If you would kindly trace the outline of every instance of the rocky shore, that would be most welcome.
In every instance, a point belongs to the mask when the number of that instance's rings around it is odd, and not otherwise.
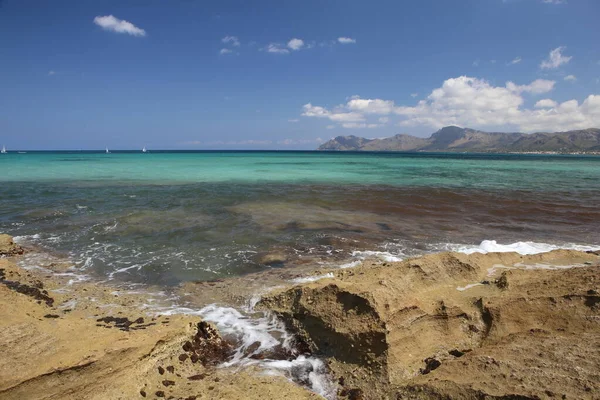
[[[365,262],[354,268],[313,271],[313,281],[283,284],[263,295],[257,307],[276,314],[296,336],[296,349],[325,360],[339,399],[600,399],[600,253],[560,250],[537,255],[524,256],[514,253],[471,254],[441,253],[395,263]],[[281,399],[322,398],[298,381],[268,374],[256,366],[223,368],[222,363],[232,357],[234,344],[219,332],[214,325],[190,315],[162,315],[144,308],[149,300],[145,294],[121,293],[108,286],[90,282],[69,283],[69,266],[58,263],[35,269],[23,269],[17,264],[24,251],[6,235],[0,235],[0,392],[0,399]],[[189,283],[180,289],[190,297],[197,291],[203,299],[211,299],[211,289],[225,299],[245,282],[261,281],[250,276],[214,283]]]

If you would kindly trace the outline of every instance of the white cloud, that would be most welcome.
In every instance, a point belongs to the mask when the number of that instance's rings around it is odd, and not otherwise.
[[[362,129],[366,128],[371,129],[380,127],[381,125],[373,123],[369,124],[365,123],[350,122],[348,123],[344,123],[343,122],[342,127],[348,129]]]
[[[433,90],[430,95],[413,106],[398,106],[392,100],[378,99],[362,99],[356,96],[351,97],[345,104],[329,109],[309,103],[303,106],[303,116],[321,118],[335,122],[343,128],[376,128],[393,119],[399,126],[424,126],[437,129],[449,125],[456,125],[481,129],[515,129],[527,132],[536,131],[552,131],[578,129],[600,126],[600,95],[590,95],[581,104],[576,100],[571,100],[560,103],[548,98],[539,101],[531,108],[525,108],[525,96],[551,92],[556,82],[539,79],[528,84],[520,85],[508,81],[505,86],[495,86],[484,80],[472,77],[462,76],[446,80],[441,87]],[[388,119],[374,121],[370,120],[374,116]]]
[[[410,96],[414,98],[416,98],[418,95],[418,93],[411,93],[411,95]]]
[[[489,63],[496,64],[497,61],[494,59],[489,61],[491,62]]]
[[[521,57],[517,57],[515,58],[507,64],[511,65],[514,65],[520,63],[522,61]]]
[[[329,129],[330,130],[335,128],[335,125],[328,125],[327,124],[326,129]]]
[[[292,123],[296,123],[299,122],[299,119],[288,119],[288,122]]]
[[[361,113],[350,111],[351,112],[341,111],[332,111],[328,110],[323,107],[319,106],[314,106],[310,103],[303,105],[303,112],[301,116],[322,118],[326,118],[334,122],[345,123],[363,122],[365,118]]]
[[[476,67],[478,67],[480,63],[480,60],[478,59],[474,61],[473,61],[472,65]]]
[[[302,39],[294,38],[287,43],[288,48],[289,48],[294,51],[299,50],[304,46],[304,42]]]
[[[222,55],[227,54],[233,53],[232,52],[232,50],[226,48],[222,48],[219,53]]]
[[[366,114],[388,114],[392,112],[394,108],[394,102],[378,99],[362,99],[354,96],[346,105],[350,110],[360,112]]]
[[[542,0],[542,3],[549,4],[565,4],[566,2],[566,0]]]
[[[382,124],[387,124],[389,121],[390,120],[389,117],[381,117],[377,120]]]
[[[336,40],[340,43],[343,44],[355,44],[356,42],[356,40],[352,38],[348,37],[340,37]]]
[[[547,60],[542,61],[540,65],[541,69],[555,69],[563,65],[568,63],[572,58],[572,56],[563,56],[562,53],[566,48],[565,46],[561,46],[551,51]]]
[[[554,108],[558,106],[558,104],[556,101],[549,99],[542,99],[535,103],[534,107],[537,108]]]
[[[538,79],[527,85],[517,85],[512,82],[507,82],[506,87],[510,90],[518,93],[525,92],[535,94],[539,94],[546,93],[554,89],[555,81],[546,80],[542,79]]]
[[[237,36],[225,36],[225,37],[221,39],[222,43],[228,44],[235,47],[239,47],[240,46],[240,42]]]
[[[566,81],[574,82],[578,80],[577,79],[575,75],[567,75],[569,76],[565,76],[564,79]]]
[[[285,48],[283,48],[280,44],[274,43],[272,43],[268,45],[265,50],[270,53],[279,54],[288,54],[289,52],[289,50]]]
[[[94,23],[99,26],[105,30],[114,32],[119,33],[124,33],[135,36],[146,36],[146,31],[125,20],[118,19],[112,15],[106,16],[96,16],[94,19]]]
[[[55,71],[51,70],[50,70],[47,75],[50,76],[55,75],[56,73]]]

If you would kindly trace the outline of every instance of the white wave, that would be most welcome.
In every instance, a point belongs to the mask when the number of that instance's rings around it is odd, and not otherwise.
[[[15,236],[13,237],[13,241],[18,244],[24,243],[28,241],[40,239],[41,237],[40,233],[32,235],[27,235]]]
[[[378,258],[388,262],[396,262],[401,261],[404,259],[389,252],[383,251],[353,251],[352,256],[357,257],[363,260],[367,258]]]
[[[523,242],[517,242],[510,244],[500,244],[494,240],[484,240],[478,246],[464,245],[450,245],[448,246],[450,250],[467,254],[480,253],[485,254],[493,252],[515,252],[524,255],[529,255],[538,254],[551,251],[553,250],[562,249],[585,251],[598,249],[598,247],[572,244],[557,245],[527,241]]]
[[[108,279],[113,279],[115,274],[123,273],[128,271],[132,269],[137,269],[138,271],[142,269],[143,266],[141,265],[136,264],[130,266],[121,268],[111,272],[108,275]]]
[[[115,225],[105,227],[104,230],[106,232],[110,232],[114,230],[115,230],[118,225],[118,221],[117,221],[113,224]]]
[[[301,278],[297,278],[290,281],[296,283],[307,283],[317,281],[323,279],[330,278],[334,278],[334,274],[332,273],[329,273],[321,275]]]
[[[360,260],[356,260],[358,261],[355,261],[343,264],[338,266],[338,268],[345,269],[349,268],[353,268],[362,264],[362,261]]]

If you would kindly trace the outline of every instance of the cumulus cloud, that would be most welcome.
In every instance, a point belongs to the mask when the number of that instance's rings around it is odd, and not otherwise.
[[[233,53],[231,52],[233,51],[227,48],[222,48],[219,53],[222,55],[227,54]]]
[[[573,82],[577,81],[577,79],[575,75],[568,75],[564,77],[564,80],[567,81]]]
[[[550,91],[554,88],[555,81],[546,80],[542,79],[538,79],[527,85],[517,85],[512,82],[507,82],[506,87],[510,90],[518,93],[525,92],[535,94],[539,94],[546,93]]]
[[[549,99],[542,99],[535,103],[534,107],[537,108],[554,108],[558,106],[558,104],[556,101]]]
[[[524,107],[527,101],[525,97],[549,92],[554,88],[555,82],[539,79],[527,84],[519,85],[508,81],[505,86],[494,86],[485,80],[472,77],[463,76],[445,80],[441,87],[435,89],[424,99],[413,106],[396,105],[393,100],[379,99],[363,99],[357,96],[351,97],[346,103],[330,109],[309,103],[303,106],[303,116],[321,118],[336,123],[343,128],[374,128],[382,126],[393,118],[399,126],[424,126],[438,129],[449,124],[482,129],[517,129],[527,132],[544,130],[548,131],[581,129],[600,125],[600,95],[590,95],[581,104],[576,100],[571,100],[560,103],[548,98],[540,100],[531,108]]]
[[[522,61],[521,57],[517,57],[515,58],[507,64],[511,65],[514,65],[520,63]]]
[[[356,42],[356,40],[352,38],[348,37],[340,37],[336,40],[340,43],[343,44],[355,44]]]
[[[378,99],[362,99],[354,95],[347,104],[348,108],[353,111],[357,111],[366,114],[389,114],[393,111],[394,107],[394,102]]]
[[[240,42],[237,36],[226,36],[220,40],[224,43],[235,47],[239,47],[240,46]]]
[[[280,44],[276,43],[270,43],[265,49],[268,53],[281,54],[288,54],[289,50],[281,46]]]
[[[299,50],[304,46],[304,42],[302,39],[294,38],[287,43],[287,47],[294,51]]]
[[[146,36],[146,31],[136,26],[130,22],[117,18],[112,15],[107,16],[96,16],[94,19],[94,23],[99,26],[105,30],[117,33],[123,33],[135,36],[141,37]]]
[[[544,60],[539,66],[543,69],[555,69],[563,65],[568,63],[572,58],[572,56],[563,56],[562,52],[566,50],[566,46],[562,46],[552,50],[549,54],[548,59]]]

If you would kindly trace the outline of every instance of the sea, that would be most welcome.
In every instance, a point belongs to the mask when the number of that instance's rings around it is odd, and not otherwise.
[[[306,151],[215,151],[87,152],[51,151],[1,154],[0,159],[0,231],[16,237],[19,242],[68,258],[77,268],[88,275],[119,282],[170,286],[185,282],[238,276],[273,268],[289,268],[309,264],[345,265],[371,257],[392,261],[439,251],[516,251],[532,253],[558,248],[583,248],[600,246],[600,157],[580,155],[329,152]]]
[[[268,351],[293,342],[284,325],[269,313],[253,309],[261,293],[252,293],[244,305],[224,303],[211,298],[201,304],[178,295],[176,288],[200,282],[227,282],[227,277],[245,282],[271,272],[299,270],[306,267],[351,268],[367,258],[382,263],[443,251],[475,252],[514,251],[523,254],[534,254],[560,248],[587,250],[600,248],[600,157],[580,155],[499,154],[234,151],[64,152],[12,152],[0,155],[0,233],[9,233],[30,252],[20,263],[24,268],[43,268],[55,260],[66,260],[71,266],[69,284],[96,279],[132,293],[151,292],[166,299],[147,306],[159,313],[196,315],[215,324],[226,339],[234,343],[237,353],[221,367],[257,366],[269,374],[282,375],[332,400],[336,398],[336,386],[319,354],[294,353],[293,358],[273,359]],[[332,272],[291,279],[290,284],[333,277]],[[69,302],[69,309],[78,306],[76,297]]]

